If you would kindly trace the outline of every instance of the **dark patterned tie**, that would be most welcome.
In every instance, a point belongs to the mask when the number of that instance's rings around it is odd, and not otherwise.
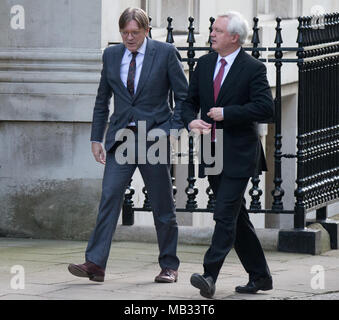
[[[214,80],[214,99],[215,103],[216,103],[219,93],[223,76],[224,74],[224,70],[225,66],[227,63],[225,59],[222,59],[220,60],[221,66],[215,79]],[[215,133],[216,127],[216,123],[214,120],[212,127],[211,137],[211,141],[215,142]]]
[[[134,84],[136,69],[136,54],[137,56],[138,52],[132,52],[132,58],[129,67],[127,81],[127,88],[129,92],[131,95],[132,97],[134,94]]]

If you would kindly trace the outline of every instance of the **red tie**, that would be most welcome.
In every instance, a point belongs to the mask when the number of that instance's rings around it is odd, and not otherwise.
[[[225,66],[227,63],[225,59],[222,59],[220,60],[221,66],[215,79],[214,80],[214,100],[216,104],[217,99],[220,89],[224,73],[224,70]],[[216,122],[214,121],[213,123],[211,135],[211,139],[214,143],[215,139],[215,134],[216,126]]]

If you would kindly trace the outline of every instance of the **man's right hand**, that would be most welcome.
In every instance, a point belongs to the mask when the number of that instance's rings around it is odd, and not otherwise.
[[[92,152],[96,161],[104,165],[106,164],[106,158],[104,150],[101,143],[97,142],[92,142]]]
[[[198,119],[190,122],[188,126],[191,131],[201,134],[208,134],[210,131],[212,127],[212,124],[206,122],[200,119]]]

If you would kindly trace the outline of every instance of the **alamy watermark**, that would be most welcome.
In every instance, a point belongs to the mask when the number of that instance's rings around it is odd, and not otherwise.
[[[23,266],[21,265],[14,265],[13,267],[12,265],[10,272],[15,275],[11,277],[10,284],[11,289],[16,290],[22,289],[21,290],[25,289],[25,270]]]
[[[311,285],[312,290],[317,290],[321,289],[321,290],[325,289],[325,271],[323,266],[319,265],[313,265],[311,269],[310,273],[315,275],[311,278],[310,286]]]
[[[313,5],[311,9],[311,13],[312,17],[311,24],[312,29],[324,29],[325,27],[325,9],[323,6],[319,5]]]
[[[23,6],[19,5],[15,5],[11,7],[10,14],[10,25],[13,30],[16,30],[25,29],[25,11]]]
[[[158,164],[188,164],[188,156],[182,157],[173,157],[171,150],[168,146],[169,142],[167,132],[161,129],[156,128],[146,132],[146,121],[138,121],[138,132],[136,135],[132,130],[125,128],[118,130],[115,135],[115,141],[119,143],[115,150],[115,158],[118,164]],[[212,153],[212,146],[211,133],[199,134],[190,130],[188,136],[193,137],[195,141],[195,145],[199,145],[203,144],[203,148],[195,148],[195,153],[198,163],[202,163],[206,164],[205,171],[205,175],[217,175],[221,173],[223,168],[223,129],[216,129],[215,135],[218,145]],[[187,141],[184,139],[175,139],[176,149],[183,150],[187,150]],[[170,129],[170,136],[179,137],[184,130]]]

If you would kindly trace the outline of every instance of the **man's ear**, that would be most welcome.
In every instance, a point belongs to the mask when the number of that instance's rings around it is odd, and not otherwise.
[[[240,38],[238,34],[233,34],[232,37],[232,43],[239,43],[239,38]]]

